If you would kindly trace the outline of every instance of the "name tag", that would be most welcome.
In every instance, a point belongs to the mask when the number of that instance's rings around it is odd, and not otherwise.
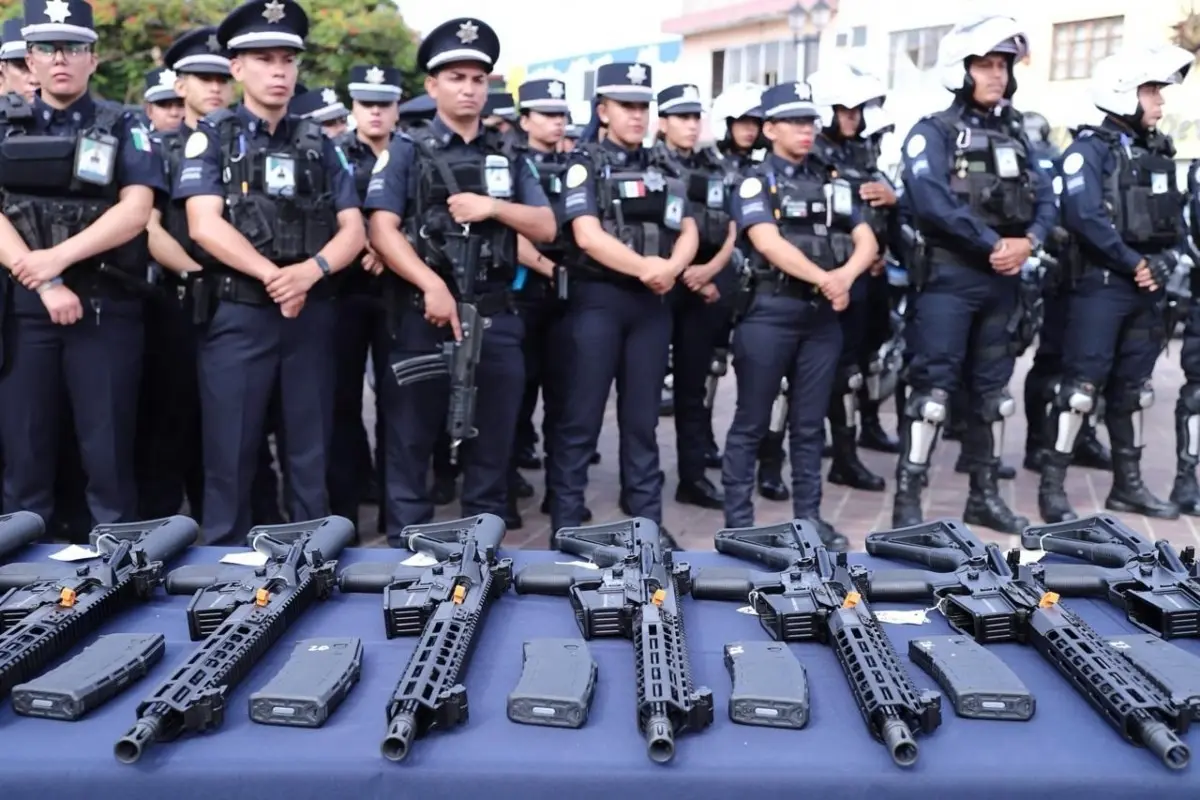
[[[486,156],[485,163],[485,177],[488,195],[493,198],[506,199],[512,197],[513,192],[512,185],[510,163],[506,157],[494,154]]]
[[[684,202],[683,198],[669,195],[666,202],[664,213],[664,226],[671,230],[679,230],[681,226],[684,213]]]
[[[105,134],[94,133],[81,136],[76,152],[74,175],[77,180],[99,186],[107,186],[112,183],[114,175],[116,155],[118,143],[116,138]]]
[[[998,177],[1002,179],[1013,179],[1019,177],[1021,173],[1020,164],[1015,149],[1010,146],[998,146],[994,148],[994,159]]]
[[[1166,194],[1169,190],[1169,179],[1167,173],[1151,173],[1151,193],[1156,195],[1161,194]]]
[[[548,180],[548,189],[550,194],[555,195],[561,194],[563,190],[563,185],[560,177],[556,175],[554,176],[550,176]]]
[[[707,206],[712,209],[720,209],[724,207],[725,203],[725,185],[723,179],[710,179],[708,183],[707,198]]]
[[[295,171],[295,161],[291,156],[274,154],[266,156],[264,183],[267,194],[271,196],[292,197],[295,193],[296,188]]]
[[[853,190],[849,183],[843,180],[836,180],[832,182],[832,190],[831,201],[833,213],[839,216],[850,216],[853,211],[854,202],[853,197]]]

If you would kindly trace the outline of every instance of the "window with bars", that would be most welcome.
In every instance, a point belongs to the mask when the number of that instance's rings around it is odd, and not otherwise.
[[[1053,29],[1053,58],[1050,80],[1076,80],[1090,77],[1095,63],[1119,50],[1122,44],[1124,20],[1122,16],[1069,22],[1055,25]]]
[[[937,65],[939,43],[953,27],[949,25],[892,32],[889,38],[889,71],[888,80],[889,88],[895,88],[898,71],[903,74],[901,59],[905,59],[920,71],[930,70]]]

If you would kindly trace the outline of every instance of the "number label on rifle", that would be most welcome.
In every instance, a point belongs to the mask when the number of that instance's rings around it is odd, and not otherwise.
[[[328,651],[331,647],[328,645],[313,645],[308,648],[308,651],[311,652]]]

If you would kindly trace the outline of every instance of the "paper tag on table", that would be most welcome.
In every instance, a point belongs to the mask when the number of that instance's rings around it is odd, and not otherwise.
[[[408,558],[400,562],[402,566],[419,567],[428,567],[439,563],[437,559],[425,553],[415,553]]]
[[[881,622],[890,624],[907,625],[920,625],[929,623],[928,614],[926,609],[912,611],[890,610],[875,610],[874,613],[876,618]]]
[[[101,555],[97,550],[73,544],[49,556],[52,559],[67,562],[81,561],[96,558]]]
[[[573,561],[568,562],[555,562],[556,565],[562,565],[575,567],[592,570],[599,570],[600,568],[597,564],[589,562]]]
[[[268,560],[268,555],[252,550],[249,551],[237,552],[227,554],[220,559],[220,563],[251,567],[260,567],[265,566]]]
[[[1027,565],[1037,563],[1046,555],[1046,551],[1042,550],[1032,550],[1020,549],[1019,565]]]
[[[751,606],[747,605],[736,609],[738,613],[757,616],[756,610]]]

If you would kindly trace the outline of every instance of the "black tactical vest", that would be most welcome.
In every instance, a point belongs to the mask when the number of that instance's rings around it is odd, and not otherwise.
[[[154,139],[158,146],[164,162],[165,181],[167,188],[174,185],[174,176],[178,174],[183,157],[184,144],[191,131],[182,126],[174,131],[154,134]],[[168,200],[162,212],[162,223],[164,230],[195,259],[196,247],[190,235],[187,222],[185,201]]]
[[[852,237],[854,203],[850,184],[844,179],[822,179],[801,168],[790,177],[775,171],[771,165],[765,163],[753,173],[764,183],[782,237],[802,252],[816,265],[827,271],[840,267],[850,258],[854,248]],[[768,267],[764,259],[747,243],[744,252],[755,252],[753,267],[760,271]]]
[[[815,141],[812,155],[833,170],[833,175],[844,179],[850,184],[855,204],[864,222],[868,224],[875,234],[881,249],[886,246],[891,208],[875,207],[861,200],[860,190],[863,185],[874,182],[890,183],[877,169],[879,155],[874,143],[860,139],[846,142],[841,147],[824,135],[818,135]]]
[[[468,232],[450,216],[446,201],[452,194],[471,193],[510,201],[515,195],[519,168],[528,168],[505,153],[503,137],[499,132],[485,129],[471,145],[445,148],[442,140],[428,123],[408,129],[407,133],[414,143],[415,159],[409,183],[408,207],[413,211],[406,216],[410,229],[406,231],[423,261],[452,286],[475,286],[478,291],[490,291],[510,285],[516,270],[516,232],[495,219],[470,224]],[[479,249],[476,272],[472,277],[460,274],[468,255],[477,245]]]
[[[1117,166],[1107,177],[1104,188],[1105,205],[1115,229],[1122,240],[1135,249],[1152,254],[1176,246],[1182,233],[1181,211],[1184,204],[1184,197],[1177,184],[1174,147],[1169,137],[1155,134],[1149,142],[1135,139],[1123,145],[1120,133],[1109,129],[1084,126],[1077,131],[1077,136],[1098,136],[1109,147],[1117,161]]]
[[[524,144],[510,142],[506,151],[515,162],[523,158],[528,159],[536,173],[540,184],[552,208],[556,210],[560,208],[568,159],[566,154],[549,153],[543,154],[540,160],[535,157],[535,153]],[[566,242],[561,225],[554,241],[547,244],[537,244],[537,250],[548,258],[557,263],[561,262],[566,251]]]
[[[731,218],[729,212],[730,189],[738,181],[738,174],[735,166],[721,158],[716,150],[706,149],[697,152],[688,158],[669,156],[677,169],[676,176],[684,181],[688,199],[698,227],[699,243],[695,263],[703,263],[713,258],[725,243]]]
[[[118,202],[120,187],[115,178],[121,137],[125,132],[125,110],[118,104],[95,100],[95,117],[90,126],[77,135],[59,136],[33,133],[35,120],[32,106],[15,92],[0,97],[0,201],[4,213],[31,251],[52,248],[85,230]],[[144,283],[149,258],[147,233],[143,232],[125,244],[73,266],[62,274],[65,285],[80,294],[91,295],[104,290],[96,282],[107,277],[118,291]],[[109,179],[84,180],[76,176],[87,169],[86,161],[94,164],[93,175],[106,171]],[[110,150],[105,157],[90,142],[102,142]]]
[[[375,153],[368,145],[360,141],[354,132],[350,131],[340,135],[334,139],[334,145],[345,159],[354,181],[359,199],[366,199],[368,186],[377,160]],[[349,267],[333,276],[337,285],[337,293],[345,295],[376,295],[379,290],[379,279],[363,269],[361,259],[357,259]]]
[[[217,132],[220,143],[223,179],[226,185],[225,218],[264,256],[280,267],[300,262],[315,256],[336,233],[336,214],[325,175],[323,159],[323,133],[316,122],[291,118],[280,124],[288,125],[292,137],[282,145],[270,145],[263,137],[250,135],[243,120],[232,109],[213,112],[205,119]],[[293,173],[290,181],[284,178],[289,162]],[[289,185],[284,191],[272,191],[271,186]],[[222,270],[235,272],[224,265],[216,265]],[[268,167],[276,174],[267,176]]]
[[[1019,120],[1014,120],[1003,129],[969,125],[957,108],[951,108],[930,118],[950,130],[956,144],[950,153],[950,190],[984,223],[1003,237],[1022,238],[1036,215],[1036,172]],[[924,230],[931,242],[938,238],[936,232]]]
[[[586,163],[589,170],[588,179],[595,181],[597,208],[603,229],[639,255],[670,258],[686,212],[686,187],[683,181],[672,176],[673,166],[658,152],[644,148],[626,155],[622,163],[616,153],[599,144],[589,144],[571,163]],[[645,288],[637,279],[606,268],[580,251],[575,243],[572,230],[569,225],[566,233],[569,243],[568,264],[583,280],[599,280],[616,283],[632,288]]]

